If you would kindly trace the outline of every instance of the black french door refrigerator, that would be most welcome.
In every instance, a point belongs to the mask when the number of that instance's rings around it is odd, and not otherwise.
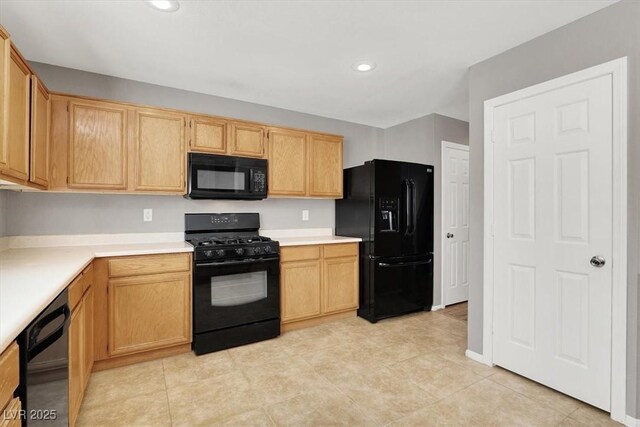
[[[422,310],[431,310],[433,299],[433,182],[434,166],[403,162],[374,159],[362,165],[344,170],[344,199],[336,201],[336,234],[363,238],[360,247],[360,300],[358,315],[372,322],[382,319]]]

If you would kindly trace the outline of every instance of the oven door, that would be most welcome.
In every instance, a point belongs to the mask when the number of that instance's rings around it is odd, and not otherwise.
[[[267,320],[279,319],[280,309],[279,280],[279,257],[266,259],[236,260],[213,262],[197,262],[194,269],[193,292],[194,316],[194,334]]]
[[[210,155],[191,153],[189,159],[189,186],[188,197],[194,199],[262,199],[266,197],[266,181],[267,177],[266,160]]]

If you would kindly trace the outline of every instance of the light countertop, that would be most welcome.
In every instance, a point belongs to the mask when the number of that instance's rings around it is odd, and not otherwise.
[[[310,245],[330,244],[353,243],[359,242],[363,239],[358,238],[331,235],[327,236],[310,236],[288,237],[280,237],[276,239],[279,243],[281,247],[291,246]]]
[[[131,244],[81,246],[47,247],[8,249],[0,252],[0,352],[4,350],[32,320],[66,288],[71,282],[94,258],[103,257],[185,252],[193,252],[193,247],[183,241],[175,242]]]

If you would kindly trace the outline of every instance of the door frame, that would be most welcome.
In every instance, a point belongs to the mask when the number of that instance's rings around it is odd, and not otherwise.
[[[445,212],[444,197],[446,185],[445,184],[444,174],[445,168],[445,148],[454,149],[469,152],[469,146],[464,144],[449,142],[450,141],[441,140],[441,198],[440,196],[441,204],[441,230],[440,241],[441,239],[440,248],[441,252],[440,267],[441,302],[440,303],[442,308],[446,308],[445,287],[445,267],[446,263],[445,252]]]
[[[494,276],[493,197],[493,131],[494,111],[496,107],[588,80],[607,75],[612,75],[613,116],[612,125],[613,223],[612,228],[612,282],[611,405],[611,418],[617,421],[624,422],[626,415],[627,306],[627,117],[627,56],[589,68],[488,100],[484,102],[484,220],[483,309],[483,360],[485,364],[493,366],[493,324]],[[614,357],[621,354],[625,357]]]

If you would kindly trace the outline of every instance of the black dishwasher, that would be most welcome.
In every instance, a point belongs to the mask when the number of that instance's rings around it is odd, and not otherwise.
[[[45,425],[51,427],[68,425],[68,390],[69,386],[68,373],[68,334],[70,311],[68,304],[68,293],[65,289],[22,333],[19,338],[21,353],[21,365],[19,393],[25,409],[23,423],[30,426]]]

